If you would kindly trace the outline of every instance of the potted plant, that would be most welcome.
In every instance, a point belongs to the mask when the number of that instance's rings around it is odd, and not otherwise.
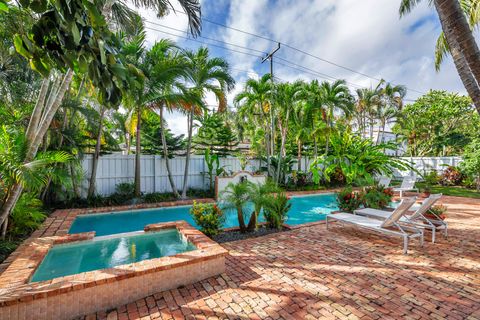
[[[427,219],[438,220],[444,220],[446,217],[446,213],[447,209],[445,206],[441,205],[438,205],[434,206],[425,213],[424,215]]]
[[[424,187],[422,188],[422,192],[421,197],[426,198],[428,198],[431,194],[431,185],[427,182],[426,182]]]

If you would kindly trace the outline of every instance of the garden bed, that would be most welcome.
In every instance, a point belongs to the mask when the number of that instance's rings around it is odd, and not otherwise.
[[[212,241],[213,240],[218,243],[223,243],[251,238],[261,237],[267,235],[290,230],[290,228],[284,227],[280,229],[267,228],[266,226],[259,226],[257,230],[252,232],[241,233],[237,228],[227,230],[217,235],[212,237]]]

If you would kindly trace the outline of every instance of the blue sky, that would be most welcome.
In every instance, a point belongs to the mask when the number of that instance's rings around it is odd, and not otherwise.
[[[359,86],[375,86],[380,78],[398,84],[406,85],[409,89],[407,99],[412,100],[432,88],[465,93],[450,58],[445,61],[439,73],[435,71],[433,57],[435,42],[441,30],[435,11],[427,6],[428,0],[421,4],[405,17],[400,19],[398,13],[399,0],[282,0],[278,1],[258,0],[202,0],[202,13],[204,18],[218,23],[280,41],[324,59],[371,76],[370,78],[344,69],[283,46],[278,53],[278,57],[290,61],[278,60],[274,67],[276,76],[286,81],[319,79],[325,80],[317,71],[332,78],[346,79],[351,85],[352,93]],[[258,77],[269,71],[268,64],[261,64],[260,53],[216,42],[200,37],[196,40],[252,54],[257,56],[241,54],[209,45],[212,56],[223,56],[230,64],[238,86],[229,94],[229,102],[240,91],[248,77]],[[204,21],[201,36],[268,53],[274,47],[275,43],[229,29]],[[147,23],[147,26],[175,35],[170,35],[147,28],[148,41],[152,43],[162,38],[171,38],[184,47],[194,49],[202,45],[198,42],[182,39],[186,33]],[[168,27],[187,31],[186,15],[172,13],[160,20],[151,12],[139,11],[145,20],[161,24]],[[173,114],[168,117],[170,127],[177,133],[185,133],[186,123],[180,114]],[[293,63],[314,70],[315,74],[300,68],[291,68],[281,64]],[[216,105],[215,98],[209,95],[208,104]]]

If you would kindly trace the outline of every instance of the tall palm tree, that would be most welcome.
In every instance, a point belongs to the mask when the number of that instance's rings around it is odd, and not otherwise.
[[[234,102],[239,107],[238,118],[249,124],[253,124],[252,129],[255,130],[259,128],[266,128],[266,134],[264,135],[265,149],[267,161],[267,171],[270,176],[270,160],[273,150],[271,146],[271,136],[272,136],[269,123],[269,116],[271,105],[271,90],[272,86],[270,74],[266,74],[258,80],[254,79],[248,79],[242,92],[241,92],[234,98]]]
[[[388,82],[381,90],[380,103],[376,104],[376,111],[375,109],[376,117],[379,122],[379,132],[377,138],[377,144],[381,143],[380,138],[380,132],[384,135],[385,128],[387,123],[393,119],[397,117],[403,105],[403,99],[405,96],[407,91],[405,86],[399,85],[392,85]]]
[[[289,83],[281,83],[276,86],[276,99],[278,110],[277,122],[281,135],[281,142],[278,157],[278,164],[274,182],[279,182],[281,168],[282,168],[281,164],[282,158],[286,156],[285,144],[290,121],[290,116],[294,111],[298,102],[300,101],[301,94],[304,86],[303,82],[299,80],[291,84]]]
[[[187,61],[187,67],[189,80],[192,85],[188,91],[192,97],[196,97],[199,102],[204,99],[207,92],[212,92],[216,97],[219,104],[218,111],[223,111],[226,107],[226,93],[233,89],[235,82],[229,72],[229,65],[225,59],[216,57],[212,59],[209,55],[209,51],[207,47],[202,47],[195,51],[186,51],[185,54]],[[189,166],[192,140],[193,122],[195,113],[200,111],[204,107],[203,103],[195,103],[197,104],[187,105],[188,109],[187,111],[188,129],[186,157],[185,169],[183,183],[182,198],[186,198],[186,194],[188,187],[188,182]]]
[[[308,121],[311,126],[311,133],[313,141],[314,147],[314,158],[316,158],[318,154],[318,134],[324,130],[325,126],[320,126],[319,123],[327,123],[327,114],[324,103],[324,93],[320,84],[317,80],[313,80],[309,83],[304,85],[303,93],[301,93],[302,97],[306,104],[306,109],[305,109]]]
[[[321,89],[323,97],[323,104],[326,109],[326,121],[327,126],[326,145],[325,154],[328,154],[329,148],[329,139],[330,133],[333,128],[333,123],[335,116],[335,112],[339,111],[345,113],[343,114],[349,115],[353,110],[353,98],[346,84],[345,80],[337,80],[332,83],[325,81],[321,83]]]
[[[361,88],[356,90],[357,95],[357,99],[355,105],[355,112],[357,116],[357,119],[359,130],[362,134],[366,133],[368,126],[369,130],[370,139],[373,139],[373,128],[375,120],[375,113],[376,107],[380,101],[380,84],[375,88]]]
[[[445,39],[453,59],[456,68],[462,82],[473,102],[480,115],[480,51],[474,37],[466,15],[462,5],[471,4],[477,9],[478,4],[478,0],[465,1],[449,0],[434,0],[428,2],[434,5],[440,20]],[[399,11],[401,17],[408,14],[421,0],[401,0]]]

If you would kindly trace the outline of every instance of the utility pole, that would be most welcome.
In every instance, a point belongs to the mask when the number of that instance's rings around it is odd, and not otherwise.
[[[280,44],[279,42],[277,48],[272,51],[268,54],[262,59],[261,64],[268,60],[270,61],[270,71],[272,87],[271,89],[270,114],[270,126],[271,124],[269,141],[270,143],[269,150],[267,150],[267,176],[270,176],[271,159],[271,155],[273,155],[274,151],[274,126],[273,103],[273,90],[274,86],[273,65],[273,57],[276,52],[280,49]],[[278,169],[279,171],[280,160],[278,158]]]

